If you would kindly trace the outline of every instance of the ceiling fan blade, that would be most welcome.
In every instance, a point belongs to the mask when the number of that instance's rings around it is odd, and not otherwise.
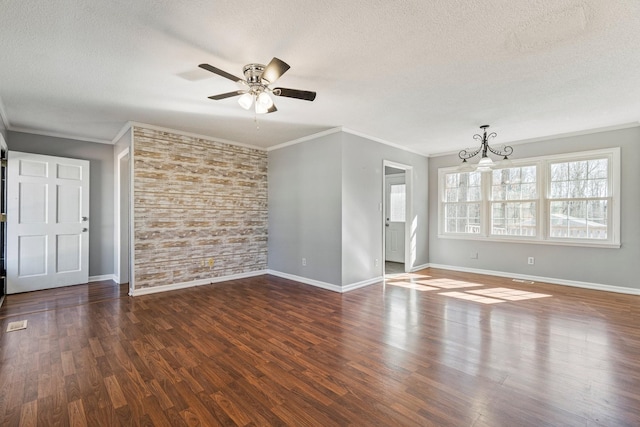
[[[269,83],[273,83],[287,71],[290,67],[287,63],[275,57],[274,57],[265,68],[262,73],[261,79],[265,80]]]
[[[235,82],[241,81],[243,80],[231,74],[217,68],[205,63],[199,65],[199,67],[206,70],[218,75],[226,78]]]
[[[271,113],[277,111],[277,109],[275,105],[275,104],[273,105],[268,109],[266,113]]]
[[[241,95],[245,93],[246,92],[242,91],[238,90],[239,91],[235,91],[216,95],[210,96],[207,98],[214,100],[220,100],[235,96]]]
[[[273,91],[274,95],[287,97],[305,100],[309,101],[313,101],[316,97],[316,92],[300,90],[295,89],[283,88],[274,88]]]

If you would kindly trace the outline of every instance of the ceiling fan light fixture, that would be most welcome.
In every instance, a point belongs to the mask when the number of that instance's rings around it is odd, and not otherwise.
[[[272,108],[270,107],[274,105],[272,98],[265,90],[258,95],[257,100],[256,102],[267,109]]]
[[[255,106],[255,110],[256,114],[264,114],[268,112],[269,107],[257,101],[256,100]]]
[[[271,95],[291,98],[309,101],[313,101],[316,97],[316,92],[286,88],[269,88],[280,77],[291,67],[283,61],[275,57],[266,65],[254,63],[248,64],[243,67],[243,79],[206,63],[199,64],[200,68],[232,81],[241,86],[240,90],[209,96],[208,98],[214,100],[222,100],[239,95],[238,103],[248,111],[253,106],[256,114],[272,113],[277,110]]]
[[[238,99],[238,103],[239,103],[241,107],[247,110],[252,106],[253,102],[253,95],[250,93],[245,93]]]

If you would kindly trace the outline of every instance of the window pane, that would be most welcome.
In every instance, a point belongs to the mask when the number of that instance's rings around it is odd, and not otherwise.
[[[586,239],[607,239],[607,200],[581,200],[579,201],[555,201],[551,202],[550,235],[552,237]]]
[[[536,221],[536,214],[537,206],[535,202],[501,202],[492,204],[492,224],[491,233],[495,235],[526,236],[536,236],[537,232]]]
[[[595,159],[597,160],[566,162],[551,165],[551,198],[575,198],[608,197],[608,159]]]
[[[479,201],[481,196],[480,185],[480,172],[470,172],[468,173],[458,173],[446,174],[445,179],[445,201],[455,201],[462,202]]]
[[[405,184],[390,184],[390,215],[389,220],[393,222],[405,222],[406,195],[406,191]]]
[[[467,233],[476,234],[480,233],[480,203],[453,203],[451,204],[447,204],[444,209],[445,215],[445,219],[444,223],[445,227],[445,232],[450,233]]]
[[[608,178],[608,163],[607,159],[598,159],[596,160],[591,160],[587,163],[589,163],[589,179]]]
[[[551,185],[551,198],[567,198],[568,196],[568,184],[565,180],[560,182],[552,182]]]
[[[536,175],[536,166],[528,166],[526,167],[517,167],[494,170],[491,175],[492,179],[492,200],[524,200],[537,198]]]

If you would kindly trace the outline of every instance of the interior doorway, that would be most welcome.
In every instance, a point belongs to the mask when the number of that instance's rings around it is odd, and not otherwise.
[[[132,282],[130,279],[130,177],[130,160],[129,149],[127,148],[118,154],[116,168],[117,168],[116,179],[116,238],[116,254],[115,259],[117,275],[117,280],[119,284],[128,283],[131,289]]]
[[[383,274],[396,274],[410,271],[411,265],[412,251],[410,231],[411,215],[411,170],[410,166],[384,160],[384,181],[383,186],[384,190],[383,207],[383,255],[384,265]]]

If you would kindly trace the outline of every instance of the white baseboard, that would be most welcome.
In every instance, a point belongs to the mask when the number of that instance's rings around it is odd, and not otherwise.
[[[355,290],[372,284],[379,283],[384,281],[384,277],[382,276],[362,281],[343,286],[342,289],[343,293]]]
[[[111,280],[117,283],[119,282],[114,274],[108,274],[106,275],[89,276],[88,279],[89,282],[93,282],[100,281]]]
[[[307,278],[287,273],[285,273],[273,270],[267,270],[266,273],[272,275],[294,281],[332,291],[340,293],[342,292],[341,286],[329,283]]]
[[[268,274],[306,284],[328,290],[340,293],[343,293],[384,281],[382,276],[342,286],[294,275],[273,270],[267,270],[267,274]]]
[[[267,274],[267,270],[256,271],[250,272],[218,277],[214,277],[187,282],[178,283],[158,286],[131,290],[130,289],[129,296],[138,296],[175,290],[199,286],[207,285],[220,282],[245,278],[258,276]]]
[[[497,271],[447,265],[437,264],[428,264],[432,268],[444,269],[456,271],[473,273],[526,280],[535,282],[539,282],[583,288],[604,291],[626,294],[636,295],[640,295],[640,289],[631,288],[602,284],[569,280],[537,276],[519,274]]]
[[[428,263],[412,267],[410,270],[410,272],[414,272],[428,268],[431,266],[429,263]]]

